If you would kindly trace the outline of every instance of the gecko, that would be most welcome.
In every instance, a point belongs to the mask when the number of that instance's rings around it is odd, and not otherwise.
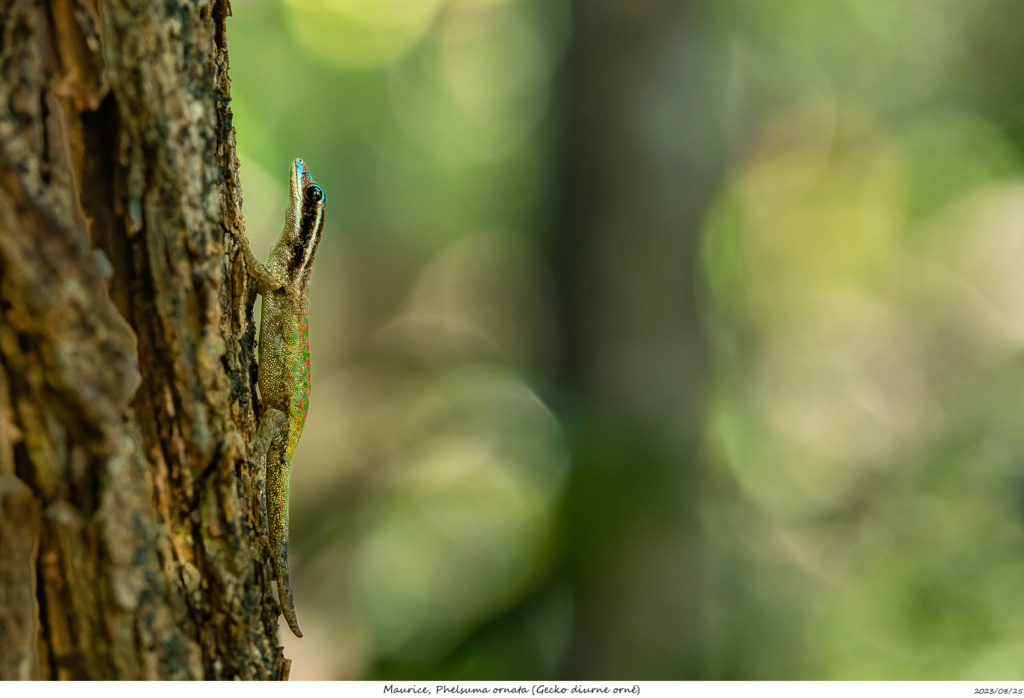
[[[311,386],[308,322],[308,292],[309,278],[323,227],[326,202],[324,190],[315,182],[301,159],[296,159],[291,165],[288,201],[283,231],[272,249],[265,265],[258,261],[252,252],[247,238],[241,237],[240,247],[248,272],[256,281],[262,300],[262,318],[259,337],[258,380],[263,409],[253,447],[260,456],[266,456],[266,505],[273,567],[282,612],[289,627],[297,637],[302,637],[295,613],[288,566],[289,484],[292,457],[304,427],[308,410]]]

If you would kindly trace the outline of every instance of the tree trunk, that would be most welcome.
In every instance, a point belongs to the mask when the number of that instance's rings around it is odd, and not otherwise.
[[[695,512],[701,480],[700,455],[709,360],[700,311],[699,242],[705,211],[722,175],[724,139],[721,114],[722,52],[708,41],[708,20],[700,14],[703,3],[662,0],[578,0],[573,3],[573,34],[563,82],[567,106],[564,183],[552,244],[562,337],[560,381],[575,408],[577,456],[567,496],[564,563],[575,601],[575,628],[562,678],[671,680],[702,678],[705,664],[703,542]]]
[[[276,642],[278,614],[257,495],[259,470],[245,460],[254,425],[253,290],[237,257],[234,237],[243,233],[229,96],[225,31],[229,0],[145,2],[113,0],[0,0],[0,679],[286,678],[289,666]]]

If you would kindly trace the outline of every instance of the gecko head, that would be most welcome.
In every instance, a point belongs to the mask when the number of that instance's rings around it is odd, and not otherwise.
[[[290,176],[289,208],[286,217],[290,230],[285,230],[288,234],[290,251],[288,263],[289,272],[293,279],[308,278],[323,228],[326,203],[326,195],[322,188],[317,184],[301,159],[296,159],[292,164]]]

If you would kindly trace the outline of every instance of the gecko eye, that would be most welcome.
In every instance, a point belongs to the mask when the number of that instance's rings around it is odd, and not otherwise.
[[[305,197],[310,201],[316,203],[325,200],[325,194],[323,190],[319,185],[311,184],[305,189]]]

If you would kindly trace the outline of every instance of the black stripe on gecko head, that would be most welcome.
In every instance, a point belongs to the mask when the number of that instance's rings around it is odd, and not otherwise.
[[[296,271],[310,264],[312,255],[315,251],[322,222],[322,213],[326,198],[325,193],[321,187],[314,183],[310,183],[304,190],[298,229],[298,234],[292,243],[290,268]]]

